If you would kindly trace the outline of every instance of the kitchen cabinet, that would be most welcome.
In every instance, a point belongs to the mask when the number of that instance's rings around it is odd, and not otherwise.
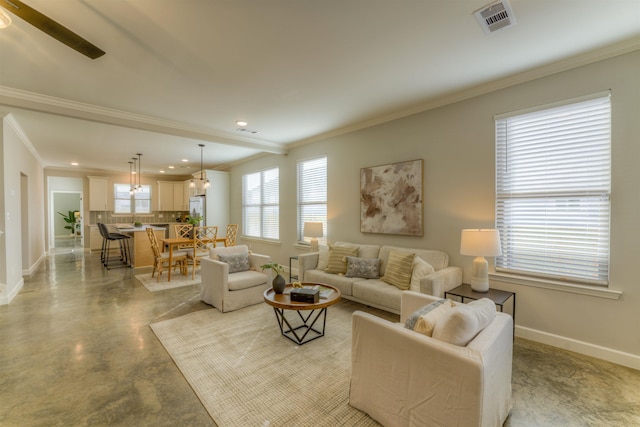
[[[184,182],[158,181],[158,199],[157,210],[162,211],[184,211],[188,209],[188,198],[185,198],[185,186]]]
[[[108,181],[106,177],[101,177],[89,176],[89,211],[106,211],[108,204]]]
[[[89,228],[89,236],[90,252],[97,252],[101,251],[102,245],[103,240],[97,225],[90,225]]]

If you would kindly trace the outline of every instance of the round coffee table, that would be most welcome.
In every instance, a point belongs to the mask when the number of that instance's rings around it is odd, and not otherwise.
[[[320,337],[324,336],[326,321],[326,312],[328,307],[338,302],[341,298],[341,291],[331,285],[304,282],[302,287],[309,288],[320,287],[328,292],[321,292],[321,297],[317,303],[291,301],[290,293],[293,288],[292,285],[287,285],[282,294],[276,294],[271,287],[264,292],[264,301],[269,305],[273,307],[282,335],[286,337],[297,344],[301,345]],[[298,314],[287,317],[284,313],[294,311]]]

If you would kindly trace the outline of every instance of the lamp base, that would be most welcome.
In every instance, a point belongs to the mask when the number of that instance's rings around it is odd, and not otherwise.
[[[474,259],[472,269],[472,277],[470,283],[472,290],[476,292],[486,292],[489,290],[488,271],[488,262],[483,256],[479,256]]]
[[[317,238],[311,238],[310,243],[310,252],[318,252],[319,250],[319,246]]]

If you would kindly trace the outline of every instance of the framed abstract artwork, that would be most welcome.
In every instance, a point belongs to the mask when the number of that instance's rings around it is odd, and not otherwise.
[[[378,166],[362,168],[360,174],[360,179],[361,233],[371,233],[417,236],[423,236],[423,159]]]

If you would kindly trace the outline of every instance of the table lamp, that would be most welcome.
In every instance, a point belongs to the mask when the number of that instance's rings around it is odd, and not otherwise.
[[[305,222],[303,229],[303,237],[311,237],[310,244],[311,252],[317,252],[319,249],[317,237],[323,237],[323,222]]]
[[[489,290],[488,269],[488,263],[484,256],[500,256],[502,255],[499,231],[495,229],[463,229],[461,235],[461,247],[460,252],[462,255],[475,256],[472,269],[472,277],[470,283],[472,289],[477,292],[486,292]]]

